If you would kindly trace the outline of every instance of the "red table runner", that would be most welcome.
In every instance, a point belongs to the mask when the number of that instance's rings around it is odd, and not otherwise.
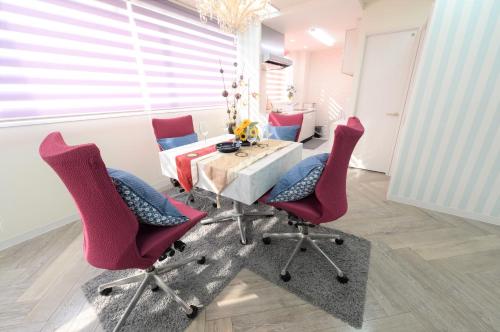
[[[189,192],[193,188],[192,177],[192,171],[191,164],[192,160],[211,153],[216,151],[216,145],[211,146],[180,155],[176,156],[176,164],[177,168],[178,180],[181,185],[185,190]]]

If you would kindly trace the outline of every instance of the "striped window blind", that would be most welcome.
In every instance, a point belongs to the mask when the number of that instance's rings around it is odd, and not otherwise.
[[[187,13],[180,7],[161,1],[149,1],[141,6],[133,5],[132,10],[137,33],[137,37],[143,64],[145,83],[152,109],[162,109],[189,106],[194,107],[198,106],[219,105],[224,101],[221,97],[222,90],[222,83],[219,71],[221,64],[228,75],[234,74],[233,64],[236,58],[236,49],[233,37],[222,33],[214,26],[201,24],[197,13]]]
[[[219,31],[215,26],[201,24],[196,13],[165,1],[85,0],[0,0],[0,120],[54,117],[134,111],[148,111],[178,108],[222,105],[220,71],[220,63],[229,71],[236,57],[236,49],[233,37]]]
[[[286,88],[287,90],[289,79],[289,69],[274,70],[270,70],[266,71],[266,88],[267,98],[274,104],[284,103],[288,101]]]

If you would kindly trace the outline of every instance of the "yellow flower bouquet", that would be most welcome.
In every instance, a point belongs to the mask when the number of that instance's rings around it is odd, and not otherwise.
[[[239,140],[243,142],[248,142],[246,141],[254,142],[258,140],[259,138],[259,131],[257,126],[258,122],[253,122],[249,119],[245,119],[234,129],[234,133],[237,140]]]

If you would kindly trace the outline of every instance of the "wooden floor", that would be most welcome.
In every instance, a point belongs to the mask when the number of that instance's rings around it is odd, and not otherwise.
[[[363,329],[370,331],[500,331],[500,227],[385,201],[388,178],[381,174],[356,170],[349,172],[349,214],[329,226],[369,239],[372,246]],[[101,331],[94,309],[87,303],[79,286],[101,272],[87,265],[82,256],[82,237],[80,223],[75,223],[0,253],[0,330],[16,331]],[[266,281],[247,270],[243,270],[199,316],[190,327],[189,331],[346,331],[354,330],[342,322],[275,285]]]

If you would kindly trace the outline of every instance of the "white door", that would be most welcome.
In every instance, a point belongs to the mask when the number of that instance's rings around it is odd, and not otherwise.
[[[405,102],[409,88],[410,78],[417,50],[417,29],[398,32],[372,35],[367,37],[365,45],[365,52],[361,71],[358,96],[355,115],[359,117],[365,128],[365,133],[355,149],[351,162],[351,166],[381,172],[388,173],[395,147]]]

